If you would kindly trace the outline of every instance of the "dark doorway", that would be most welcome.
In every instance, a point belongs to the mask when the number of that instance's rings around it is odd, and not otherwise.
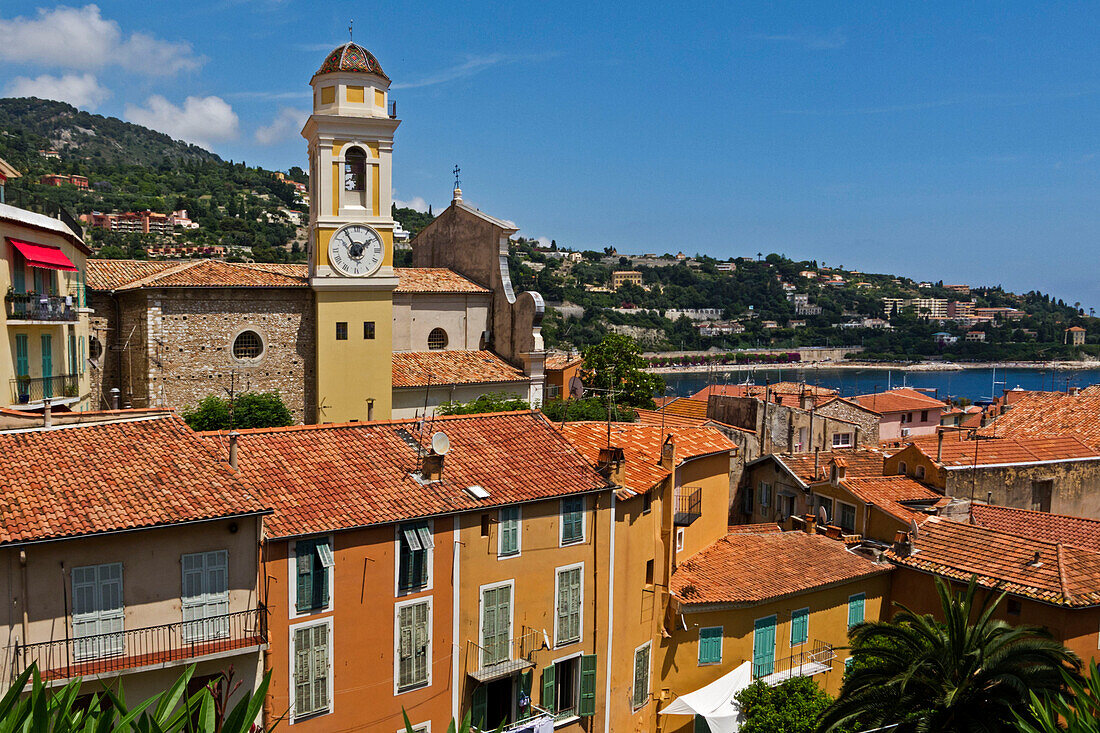
[[[514,678],[510,676],[487,683],[486,688],[486,730],[494,730],[503,723],[509,723],[513,721],[514,699]]]

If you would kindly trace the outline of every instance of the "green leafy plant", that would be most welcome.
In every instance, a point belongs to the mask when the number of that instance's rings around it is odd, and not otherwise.
[[[198,431],[206,431],[289,426],[293,423],[293,418],[278,392],[261,393],[255,392],[246,392],[238,395],[232,402],[228,399],[213,395],[206,397],[192,410],[185,410],[180,414],[192,429]]]
[[[1029,690],[1030,705],[1026,715],[1016,714],[1016,728],[1022,733],[1100,733],[1100,675],[1096,662],[1091,660],[1087,674],[1082,678],[1063,671],[1067,692],[1044,696]]]
[[[582,379],[586,389],[601,390],[600,396],[611,390],[614,403],[632,407],[655,409],[653,395],[664,391],[664,381],[660,376],[644,372],[647,364],[636,341],[630,337],[618,334],[609,334],[599,343],[585,349],[582,371]]]
[[[938,621],[930,614],[918,614],[898,603],[900,611],[892,621],[860,623],[850,631],[852,666],[845,679],[839,698],[823,713],[818,731],[837,731],[847,724],[857,723],[866,729],[895,725],[894,733],[1004,731],[1016,720],[1014,712],[1027,706],[1029,691],[1044,697],[1064,691],[1066,674],[1075,674],[1081,663],[1075,654],[1053,639],[1045,629],[1028,626],[1012,626],[992,616],[1005,594],[984,593],[983,601],[977,602],[978,584],[973,576],[966,590],[954,595],[941,579],[935,579],[944,621]]]
[[[736,694],[736,698],[745,717],[739,730],[743,733],[812,733],[821,715],[831,702],[831,698],[809,677],[796,677],[778,686],[772,687],[758,680]]]
[[[476,399],[468,403],[454,402],[444,402],[436,409],[440,415],[461,415],[511,411],[528,410],[532,409],[530,403],[517,395],[500,392],[492,392],[480,396]]]

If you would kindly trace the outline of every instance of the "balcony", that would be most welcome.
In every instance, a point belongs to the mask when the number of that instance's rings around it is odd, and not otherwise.
[[[689,526],[701,516],[701,487],[677,488],[674,497],[674,514],[673,521],[675,526]]]
[[[5,299],[7,317],[9,321],[25,321],[66,322],[75,323],[79,319],[74,296],[63,296],[34,293],[9,293]]]
[[[491,648],[484,647],[469,639],[467,643],[467,668],[469,676],[481,683],[493,681],[534,667],[532,659],[534,652],[545,648],[545,640],[543,634],[539,629],[525,629],[523,633]]]
[[[36,662],[44,681],[58,681],[77,677],[96,678],[152,667],[189,663],[201,658],[226,656],[262,646],[267,643],[267,621],[266,608],[262,607],[196,621],[175,623],[83,637],[13,646],[8,648],[15,670],[21,670]]]
[[[772,672],[765,674],[756,674],[756,672],[766,672],[766,669],[754,669],[754,678],[758,677],[761,681],[770,686],[776,686],[796,677],[807,677],[831,670],[832,664],[836,657],[834,649],[831,645],[816,639],[812,646],[806,647],[801,651],[775,661]]]
[[[12,396],[12,404],[19,405],[25,405],[41,402],[46,399],[57,400],[71,399],[79,397],[79,374],[63,374],[49,377],[33,377],[25,376],[17,377],[11,380]]]

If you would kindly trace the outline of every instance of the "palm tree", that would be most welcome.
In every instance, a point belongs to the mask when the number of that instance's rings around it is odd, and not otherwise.
[[[1052,639],[1044,628],[1011,625],[991,617],[1004,596],[987,593],[981,603],[974,601],[978,587],[974,576],[965,591],[952,596],[947,583],[935,579],[945,621],[938,621],[930,614],[919,615],[899,603],[900,612],[889,622],[866,622],[850,630],[852,661],[840,694],[820,720],[818,732],[837,731],[857,722],[864,729],[893,726],[893,733],[1004,731],[1013,729],[1013,709],[1027,709],[1030,691],[1042,696],[1061,692],[1065,686],[1063,671],[1075,674],[1080,666],[1079,657]]]

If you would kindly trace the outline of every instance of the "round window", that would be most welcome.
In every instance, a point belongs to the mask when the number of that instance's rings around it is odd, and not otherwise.
[[[89,339],[89,358],[93,360],[99,359],[102,353],[102,345],[100,341],[97,337],[94,336]]]
[[[238,359],[247,360],[253,360],[258,358],[262,354],[263,348],[263,343],[261,337],[255,331],[245,330],[240,333],[234,341],[232,349],[233,356]]]
[[[442,350],[447,346],[448,340],[445,330],[441,328],[435,328],[429,333],[428,340],[428,346],[429,350]]]

